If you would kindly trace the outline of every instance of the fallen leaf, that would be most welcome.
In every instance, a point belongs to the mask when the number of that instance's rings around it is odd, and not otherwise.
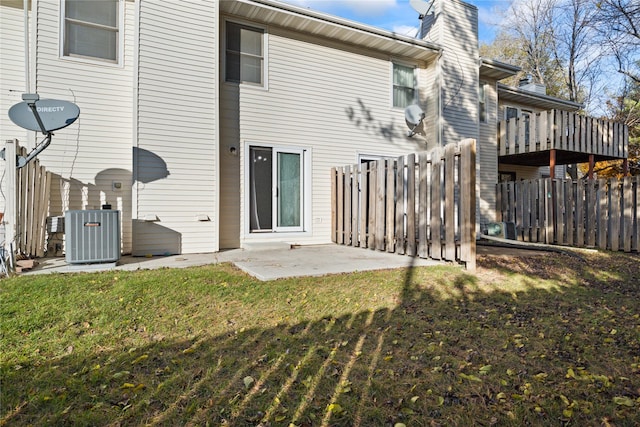
[[[130,363],[135,364],[136,364],[141,362],[145,360],[149,357],[147,354],[145,354],[140,356]]]
[[[339,414],[343,412],[343,409],[340,404],[334,403],[327,405],[327,412],[336,413],[334,414]]]
[[[243,381],[245,388],[249,388],[254,382],[254,381],[253,377],[249,376],[245,376],[247,377],[244,377]]]
[[[484,365],[479,369],[479,373],[482,375],[487,375],[492,369],[492,365]]]
[[[631,398],[624,396],[617,396],[613,398],[614,403],[621,406],[633,407],[634,406],[634,402]]]
[[[460,377],[469,381],[476,382],[482,382],[482,379],[474,375],[467,375],[463,373],[460,373],[459,375]]]

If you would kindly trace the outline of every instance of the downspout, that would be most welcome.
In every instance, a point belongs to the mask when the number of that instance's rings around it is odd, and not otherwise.
[[[138,218],[139,211],[138,200],[138,151],[133,148],[138,148],[138,139],[139,117],[138,111],[139,83],[139,45],[140,39],[139,35],[140,31],[140,0],[135,0],[134,32],[133,67],[133,87],[132,126],[132,176],[131,185],[132,189],[131,196],[131,201],[132,235],[133,237],[134,220]],[[131,248],[132,252],[134,251],[135,241],[132,236]]]
[[[213,117],[215,129],[214,137],[215,139],[215,148],[214,152],[215,158],[214,162],[215,168],[214,200],[215,204],[214,210],[215,214],[214,223],[214,232],[215,236],[214,251],[217,252],[220,250],[220,222],[221,214],[220,191],[220,183],[221,175],[220,171],[221,165],[221,152],[220,109],[220,77],[218,64],[220,64],[220,37],[221,33],[220,22],[220,12],[219,1],[214,2],[215,14],[214,31],[215,37],[214,44],[214,59],[217,63],[214,67],[214,93],[215,99],[214,104],[215,112]]]
[[[31,89],[30,81],[31,83],[30,72],[30,40],[29,9],[29,0],[23,0],[23,8],[24,30],[24,61],[25,83],[25,93],[31,93]]]

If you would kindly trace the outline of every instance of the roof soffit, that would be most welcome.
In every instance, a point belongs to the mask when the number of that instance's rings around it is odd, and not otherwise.
[[[272,25],[311,35],[316,37],[339,42],[360,48],[383,52],[393,56],[408,58],[427,62],[437,57],[440,51],[439,47],[427,42],[344,19],[270,0],[236,0],[221,2],[221,11],[226,14],[266,25]]]
[[[577,111],[581,109],[583,105],[570,101],[564,100],[546,95],[539,94],[498,83],[498,99],[500,103],[505,101],[528,105],[532,107],[543,109],[558,109],[568,111]]]

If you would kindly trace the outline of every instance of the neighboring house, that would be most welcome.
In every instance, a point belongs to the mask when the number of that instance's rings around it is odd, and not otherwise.
[[[334,166],[358,163],[425,150],[469,138],[477,139],[478,223],[495,220],[495,185],[501,177],[527,178],[550,172],[519,156],[499,157],[497,124],[502,119],[556,108],[574,111],[580,106],[497,82],[518,72],[517,67],[479,58],[477,8],[458,0],[436,1],[433,14],[422,18],[421,38],[413,38],[271,0],[184,1],[122,0],[90,2],[31,0],[30,17],[31,90],[45,97],[75,102],[82,109],[79,121],[55,134],[51,145],[38,158],[53,174],[49,215],[63,215],[66,210],[99,208],[106,202],[122,212],[123,252],[134,255],[209,252],[273,241],[299,244],[330,242],[331,210],[330,169]],[[25,92],[23,1],[0,0],[1,76],[0,110],[5,111]],[[13,125],[2,113],[0,139],[18,139],[23,146],[34,147],[35,136]],[[403,109],[415,102],[425,111],[425,119],[414,137],[408,137]]]

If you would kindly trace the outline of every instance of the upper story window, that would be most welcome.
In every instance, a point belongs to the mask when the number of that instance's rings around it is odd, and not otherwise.
[[[259,85],[264,85],[264,30],[232,22],[226,22],[226,81],[244,83],[251,83]]]
[[[414,67],[393,63],[393,107],[405,108],[410,105],[415,103],[416,93],[416,86],[415,69]]]
[[[486,92],[486,86],[487,86],[485,82],[480,82],[479,87],[478,99],[479,105],[479,119],[481,123],[487,123],[487,115]]]
[[[63,40],[62,55],[69,57],[76,57],[97,59],[117,63],[119,55],[120,33],[120,0],[63,0],[64,13],[62,34]]]

